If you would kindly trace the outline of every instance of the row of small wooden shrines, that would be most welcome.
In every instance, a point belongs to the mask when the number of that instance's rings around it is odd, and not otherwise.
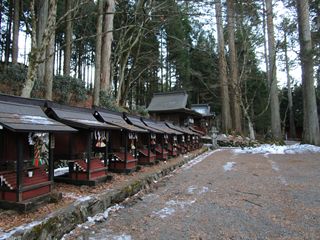
[[[0,123],[1,127],[0,134],[0,207],[12,207],[12,203],[21,204],[36,198],[47,195],[52,191],[52,181],[58,181],[80,185],[94,185],[98,182],[107,180],[107,171],[122,172],[130,172],[135,170],[138,164],[152,164],[158,160],[165,160],[201,147],[201,136],[202,132],[192,127],[180,127],[168,122],[160,122],[129,115],[100,108],[89,109],[59,105],[50,101],[23,98],[4,95],[0,95]],[[66,164],[67,168],[54,169],[62,163]]]

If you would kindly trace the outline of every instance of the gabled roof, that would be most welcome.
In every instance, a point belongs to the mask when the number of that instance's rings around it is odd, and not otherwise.
[[[118,126],[118,127],[134,132],[147,132],[147,130],[129,124],[124,120],[123,115],[122,113],[110,111],[106,109],[96,107],[95,109],[94,116],[98,119],[106,123]]]
[[[141,117],[141,121],[146,125],[151,128],[156,130],[162,133],[168,133],[167,130],[158,125],[157,122],[154,121],[150,119],[142,118]]]
[[[168,127],[175,130],[180,132],[184,134],[194,135],[198,135],[187,128],[175,125],[173,123],[169,122],[165,122]]]
[[[165,123],[166,122],[158,122],[148,119],[142,118],[142,121],[148,126],[164,133],[169,134],[181,135],[182,133],[168,127],[167,126]]]
[[[93,116],[93,111],[94,110],[85,108],[73,107],[62,105],[50,102],[46,103],[47,108],[46,113],[51,117],[70,126],[77,128],[88,129],[120,129],[116,126],[100,122]]]
[[[189,127],[190,130],[201,135],[205,135],[205,133],[193,127]]]
[[[141,118],[124,114],[124,120],[129,121],[129,123],[135,126],[146,130],[153,133],[162,133],[162,132],[156,129],[152,128],[148,126],[143,122],[142,122]]]
[[[167,111],[181,109],[185,109],[187,105],[188,95],[185,91],[174,91],[176,92],[158,93],[154,93],[150,103],[147,109],[150,112]]]
[[[18,96],[4,94],[0,94],[0,101],[7,102],[13,102],[28,105],[34,105],[42,107],[44,107],[45,103],[49,100],[42,99],[30,98],[26,98]]]
[[[0,101],[0,124],[4,127],[12,131],[19,132],[29,132],[33,131],[46,132],[57,132],[72,131],[76,131],[76,130],[61,123],[47,117],[45,113],[42,110],[40,106],[35,105],[31,105],[13,102],[6,102]]]

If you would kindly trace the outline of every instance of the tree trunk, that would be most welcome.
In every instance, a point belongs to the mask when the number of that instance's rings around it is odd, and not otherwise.
[[[287,36],[286,29],[284,29],[284,45],[285,61],[285,65],[287,80],[288,96],[288,100],[289,118],[290,138],[296,138],[296,131],[294,119],[293,104],[292,94],[291,85],[290,72],[288,55],[287,44]]]
[[[3,6],[3,0],[0,0],[0,27],[2,23]],[[2,62],[3,52],[3,44],[1,40],[0,43],[0,58]]]
[[[97,27],[96,46],[95,65],[95,77],[94,86],[93,101],[93,105],[95,106],[99,106],[100,102],[100,87],[101,75],[100,77],[101,71],[101,53],[102,37],[102,33],[103,13],[103,0],[98,0],[98,8]]]
[[[26,81],[22,90],[21,97],[30,97],[35,82],[37,78],[37,72],[39,63],[43,63],[46,59],[44,57],[51,38],[51,35],[55,33],[55,26],[56,14],[51,14],[49,15],[46,27],[42,37],[37,44],[37,28],[36,17],[34,9],[35,0],[32,0],[30,8],[31,14],[32,25],[31,42],[31,51],[29,55],[29,63],[27,77]],[[55,6],[51,8],[56,10],[56,0],[50,0],[50,6]]]
[[[221,87],[221,94],[222,108],[221,112],[222,128],[222,132],[228,132],[231,128],[230,105],[229,96],[228,85],[226,67],[226,62],[224,48],[224,40],[223,29],[222,18],[221,1],[219,0],[215,3],[216,16],[217,26],[218,43],[219,65],[219,75]]]
[[[6,33],[5,56],[5,63],[8,64],[9,62],[11,46],[11,41],[12,23],[12,11],[13,7],[12,5],[12,1],[9,1],[9,9],[7,25]]]
[[[267,19],[268,44],[269,60],[269,73],[268,71],[270,82],[270,99],[271,121],[271,129],[274,139],[281,139],[281,126],[280,115],[279,104],[278,91],[276,73],[276,51],[274,34],[273,15],[272,4],[272,0],[265,0],[266,5]]]
[[[14,3],[14,17],[13,30],[13,34],[12,53],[12,63],[15,64],[17,63],[18,59],[18,54],[19,48],[18,44],[19,36],[20,16],[20,0],[15,0]]]
[[[69,10],[69,12],[66,17],[65,39],[64,55],[63,68],[63,75],[65,76],[69,76],[70,74],[71,53],[72,51],[72,14],[70,10],[71,10],[72,6],[72,0],[66,0],[65,3],[65,10],[66,14]]]
[[[234,5],[233,0],[227,0],[227,5],[228,27],[228,33],[229,51],[231,79],[231,102],[232,102],[231,106],[232,112],[232,122],[233,128],[236,132],[241,134],[242,130],[241,126],[241,110],[239,98],[240,97],[239,90],[238,67],[237,56],[237,52],[235,47],[234,24]]]
[[[36,46],[37,45],[37,41],[36,36],[37,28],[35,12],[35,0],[31,0],[30,5],[30,11],[32,24],[31,43],[31,50],[29,56],[29,63],[28,67],[27,78],[21,94],[22,97],[30,98],[33,87],[36,80],[36,76],[38,64],[37,59],[37,50],[38,50]]]
[[[265,60],[266,74],[267,72],[266,76],[269,86],[271,81],[270,79],[269,72],[269,65],[267,49],[267,39],[266,28],[267,30],[266,23],[266,16],[265,5],[265,1],[263,0],[262,2],[263,6],[262,7],[264,11],[263,12],[262,21],[263,19],[263,28],[264,44],[264,54]]]
[[[48,22],[49,0],[45,0],[41,1],[42,0],[37,0],[37,6],[36,10],[37,18],[37,48],[41,48],[44,33]],[[37,76],[37,80],[41,82],[45,81],[44,80],[45,72],[45,65],[46,51],[43,51],[41,57],[40,55],[41,63],[38,64]]]
[[[313,66],[314,68],[313,59],[312,46],[310,26],[309,21],[309,4],[307,0],[301,0],[297,2],[298,22],[299,32],[300,50],[300,54],[302,73],[303,100],[304,111],[303,128],[303,142],[311,144],[320,145],[320,138],[319,125],[315,92],[313,73]]]
[[[50,100],[52,100],[52,89],[53,85],[54,67],[54,62],[55,42],[55,31],[53,31],[50,35],[49,41],[48,45],[46,49],[45,73],[44,77],[45,89],[45,99]],[[50,25],[54,25],[56,24],[56,20],[57,0],[50,0],[49,13],[50,18],[49,21],[51,21]]]
[[[113,31],[113,22],[115,10],[115,0],[107,0],[106,5],[106,11],[104,19],[103,33],[102,48],[102,54],[101,65],[102,69],[101,84],[101,91],[108,92],[110,91],[111,83],[111,55],[112,51]]]

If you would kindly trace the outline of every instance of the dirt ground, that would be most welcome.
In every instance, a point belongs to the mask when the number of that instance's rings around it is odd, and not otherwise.
[[[139,194],[122,204],[120,210],[110,211],[107,221],[90,221],[78,227],[63,238],[67,240],[77,239],[203,239],[320,239],[320,153],[314,153],[275,155],[249,154],[235,154],[232,149],[223,149],[214,152],[202,161],[193,166],[187,165],[177,170],[170,176],[155,184],[153,188]]]
[[[52,203],[41,206],[38,209],[28,213],[19,213],[13,210],[4,210],[0,209],[0,240],[2,233],[10,231],[16,227],[35,221],[40,220],[45,217],[50,213],[61,208],[66,207],[80,198],[90,195],[99,193],[113,189],[119,188],[128,182],[132,182],[139,178],[143,175],[158,171],[164,168],[175,164],[181,161],[184,156],[180,156],[178,157],[164,162],[162,161],[155,165],[151,166],[144,166],[137,172],[129,174],[122,174],[108,173],[113,176],[111,181],[106,182],[93,187],[83,186],[76,186],[67,184],[59,183],[55,184],[55,192],[61,192],[63,196],[62,200],[58,203]],[[197,150],[192,153],[200,152]]]

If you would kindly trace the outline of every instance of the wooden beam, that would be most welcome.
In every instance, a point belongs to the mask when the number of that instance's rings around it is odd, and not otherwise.
[[[15,133],[14,136],[16,140],[17,152],[16,171],[16,187],[17,185],[16,194],[17,194],[16,197],[17,202],[21,202],[22,200],[22,192],[23,184],[22,180],[23,166],[23,151],[24,153],[23,143],[20,138],[19,133]]]

